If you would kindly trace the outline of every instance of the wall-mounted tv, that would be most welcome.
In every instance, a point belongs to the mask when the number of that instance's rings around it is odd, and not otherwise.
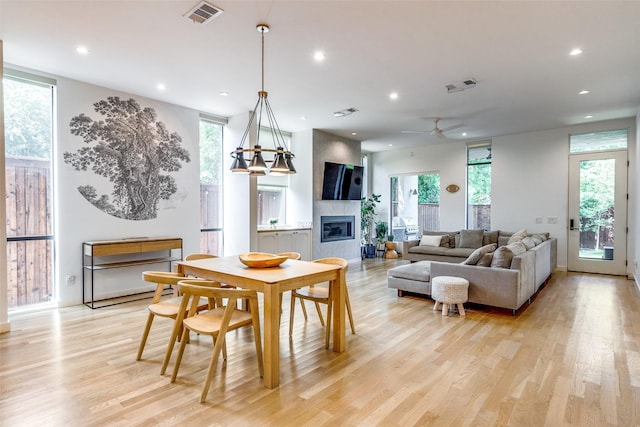
[[[363,167],[349,164],[341,164],[329,162],[325,162],[323,185],[322,200],[361,200],[361,194],[363,174]]]

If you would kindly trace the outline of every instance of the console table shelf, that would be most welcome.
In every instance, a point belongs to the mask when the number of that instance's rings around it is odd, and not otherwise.
[[[170,237],[156,237],[154,238],[133,238],[116,240],[88,241],[83,243],[82,252],[83,277],[82,283],[83,303],[93,309],[118,304],[135,300],[126,297],[141,295],[148,297],[149,292],[144,291],[127,295],[120,295],[116,297],[95,300],[95,281],[94,272],[104,270],[129,267],[150,264],[167,263],[170,272],[172,263],[183,259],[183,253],[182,238]]]

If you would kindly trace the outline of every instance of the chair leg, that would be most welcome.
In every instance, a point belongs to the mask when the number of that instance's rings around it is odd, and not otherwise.
[[[219,335],[213,339],[215,343],[212,353],[212,356],[209,365],[205,379],[201,396],[200,403],[204,403],[206,399],[211,382],[213,378],[222,347],[224,347],[225,339],[224,335],[222,336]]]
[[[177,357],[174,368],[171,378],[171,383],[175,382],[178,372],[183,354],[187,341],[188,341],[189,329],[185,328],[184,327],[180,343],[179,351]]]
[[[305,320],[305,322],[308,321],[308,317],[305,304],[303,299],[299,298],[298,298],[300,302],[302,309]]]
[[[290,308],[290,317],[289,322],[290,320],[289,329],[289,336],[292,337],[294,319],[295,305],[295,300],[296,298],[292,291],[291,295]]]
[[[329,349],[330,336],[331,332],[332,316],[332,299],[331,296],[328,300],[327,305],[327,319],[325,331],[325,348]]]
[[[182,322],[178,322],[178,320],[174,318],[174,324],[168,345],[162,365],[160,374],[164,375],[171,357],[173,349],[175,345],[176,340],[180,339],[182,341],[181,336],[182,338],[184,328],[182,326]],[[187,336],[185,344],[189,341]]]
[[[149,312],[144,331],[140,342],[136,360],[138,361],[141,359],[142,355],[151,327],[154,318],[154,314],[151,312]]]
[[[322,326],[325,326],[325,324],[321,310],[318,302],[315,302],[316,311],[317,311],[320,321]],[[326,322],[329,323],[329,321]]]
[[[348,291],[345,292],[345,297],[347,313],[348,315],[351,328],[352,334],[355,334],[355,327],[351,308],[349,296]]]

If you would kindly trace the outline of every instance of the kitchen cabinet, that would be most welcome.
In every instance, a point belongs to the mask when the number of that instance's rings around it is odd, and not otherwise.
[[[301,254],[301,260],[311,260],[311,229],[291,229],[289,230],[281,229],[279,230],[268,230],[258,231],[258,251],[275,254],[283,252],[297,252]]]

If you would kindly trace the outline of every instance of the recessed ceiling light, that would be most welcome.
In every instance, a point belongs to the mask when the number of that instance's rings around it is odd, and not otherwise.
[[[389,147],[392,147],[394,145],[392,144],[388,144]]]
[[[229,96],[229,93],[225,91],[222,91],[218,93],[220,94],[218,95],[223,96]]]
[[[357,136],[357,132],[352,132],[351,135],[355,136],[356,134]]]
[[[89,52],[88,48],[85,46],[79,45],[81,46],[77,46],[76,51],[79,54],[83,55],[87,55]]]
[[[316,51],[314,54],[314,59],[318,62],[322,62],[326,57],[325,53],[321,51]]]
[[[158,90],[163,91],[167,88],[166,87],[163,83],[158,83],[156,87]]]
[[[398,99],[398,95],[399,96],[397,92],[392,92],[391,94],[390,92],[389,98],[392,100],[394,100]]]
[[[581,95],[582,95],[590,93],[590,91],[588,90],[583,90],[578,93]]]
[[[593,115],[588,115],[584,116],[585,119],[589,119],[593,118]]]
[[[578,48],[575,48],[571,50],[569,54],[572,56],[576,56],[581,54],[583,53],[582,49]]]
[[[468,133],[464,132],[463,131],[462,136],[467,136],[467,134]]]
[[[300,120],[305,120],[308,118],[306,116],[302,116],[301,115]]]

